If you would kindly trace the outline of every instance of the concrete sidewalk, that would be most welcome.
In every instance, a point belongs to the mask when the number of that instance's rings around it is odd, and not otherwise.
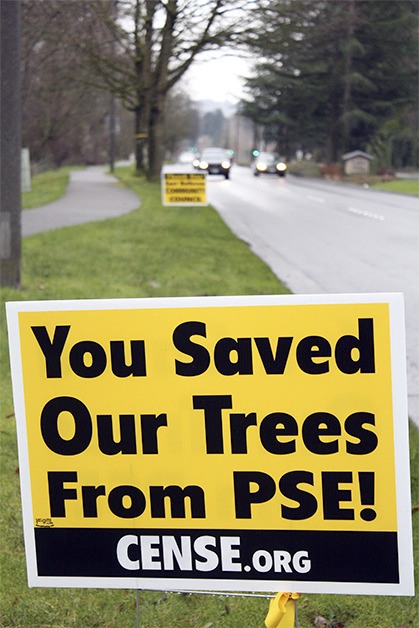
[[[69,184],[65,195],[60,199],[48,205],[22,211],[22,235],[26,236],[63,227],[76,225],[89,222],[104,220],[128,213],[139,207],[140,201],[136,194],[130,190],[121,186],[116,178],[105,174],[105,166],[94,166],[82,171],[71,171]]]

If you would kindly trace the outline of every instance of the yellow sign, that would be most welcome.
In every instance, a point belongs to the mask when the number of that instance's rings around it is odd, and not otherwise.
[[[164,205],[207,205],[206,184],[206,177],[204,173],[186,172],[162,172],[162,192]]]
[[[33,549],[29,555],[30,582],[44,586],[68,586],[69,579],[77,586],[133,586],[143,588],[245,590],[408,594],[411,589],[411,534],[408,529],[409,482],[402,301],[400,295],[348,295],[331,297],[253,297],[21,303],[7,304],[24,500],[25,534]]]

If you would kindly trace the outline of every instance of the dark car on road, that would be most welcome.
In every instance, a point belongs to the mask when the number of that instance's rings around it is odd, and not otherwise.
[[[209,174],[217,174],[222,175],[229,180],[231,164],[231,159],[226,149],[214,147],[212,148],[207,148],[202,151],[198,167],[198,170],[205,171]]]
[[[261,174],[274,174],[282,177],[286,175],[287,166],[285,162],[273,153],[261,152],[257,157],[254,162],[253,167],[253,171],[255,176],[259,176]]]

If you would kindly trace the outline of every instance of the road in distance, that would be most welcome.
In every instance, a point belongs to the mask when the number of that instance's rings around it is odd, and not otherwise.
[[[234,165],[229,182],[218,177],[208,178],[208,199],[234,233],[249,244],[253,251],[269,265],[278,278],[296,294],[404,292],[406,316],[407,368],[409,415],[419,426],[419,199],[415,197],[320,180],[270,176],[254,177],[250,169]]]

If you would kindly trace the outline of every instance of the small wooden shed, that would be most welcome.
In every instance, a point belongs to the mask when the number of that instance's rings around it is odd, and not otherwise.
[[[341,157],[344,163],[344,173],[348,175],[355,174],[369,174],[371,161],[374,159],[372,155],[359,150],[357,150],[345,154]]]

